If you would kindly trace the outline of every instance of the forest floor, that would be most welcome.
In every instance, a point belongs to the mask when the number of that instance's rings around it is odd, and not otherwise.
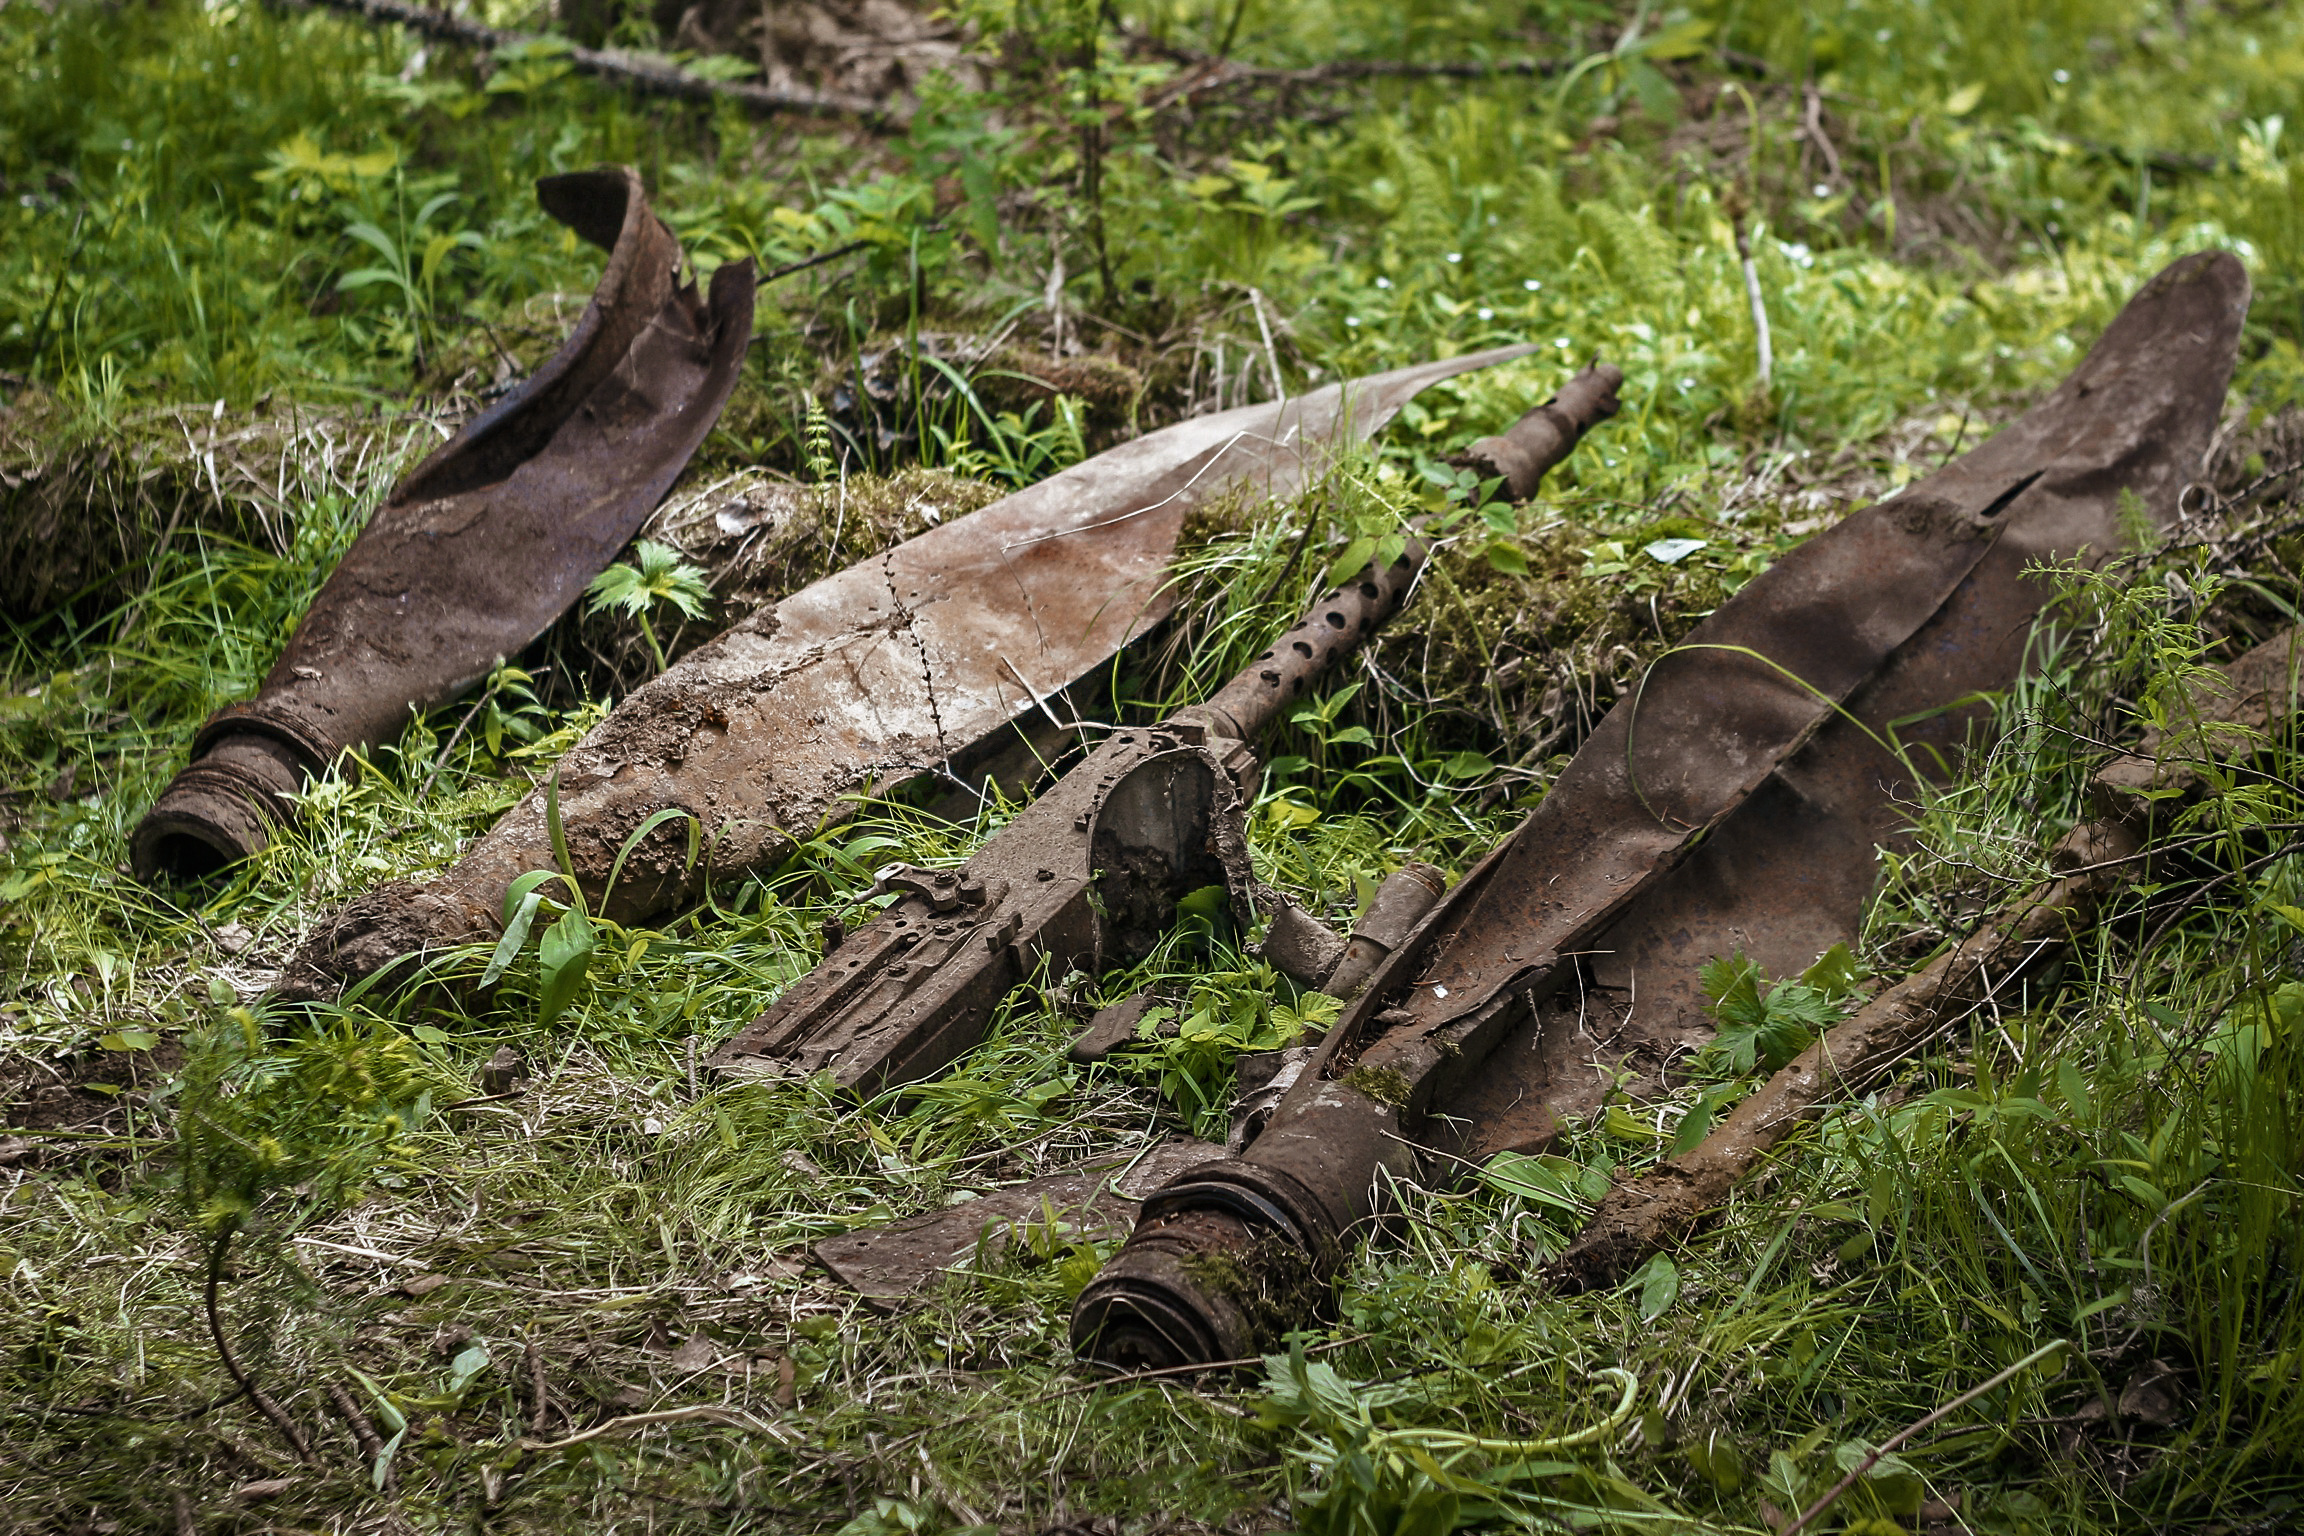
[[[1914,805],[1855,950],[1878,983],[1906,974],[2034,873],[2081,813],[2087,775],[2180,675],[2296,618],[2298,413],[2304,303],[2304,9],[2177,0],[1847,0],[1844,4],[1309,0],[966,0],[928,20],[894,7],[554,7],[583,42],[658,49],[703,78],[868,97],[864,113],[642,96],[547,37],[480,49],[282,0],[54,1],[0,18],[0,1531],[1268,1531],[1439,1536],[1456,1527],[1771,1532],[1902,1429],[2058,1339],[2059,1353],[1901,1447],[1812,1528],[1855,1532],[2282,1531],[2304,1524],[2304,1055],[2304,806],[2293,740],[2182,829],[2222,872],[2169,921],[2106,921],[2020,1006],[1977,1017],[1772,1157],[1714,1223],[1612,1293],[1559,1295],[1543,1273],[1609,1183],[1666,1156],[1708,1083],[1563,1127],[1540,1184],[1487,1169],[1411,1187],[1350,1258],[1336,1306],[1251,1369],[1114,1382],[1074,1360],[1070,1304],[1115,1242],[1047,1228],[883,1313],[810,1262],[813,1242],[1186,1132],[1222,1137],[1233,1055],[1275,1042],[1294,990],[1242,950],[1183,933],[1129,973],[1021,988],[986,1043],[933,1083],[861,1104],[817,1084],[717,1083],[695,1065],[817,961],[826,917],[854,917],[882,863],[949,864],[1004,821],[880,803],[680,920],[614,933],[566,1011],[546,1006],[533,957],[466,1004],[374,992],[297,1023],[264,1000],[286,956],[352,894],[446,866],[657,662],[629,617],[571,615],[493,682],[310,790],[297,829],[210,885],[145,887],[127,873],[127,835],[213,711],[250,695],[324,577],[402,470],[559,344],[600,260],[536,208],[536,176],[631,163],[701,272],[749,256],[770,274],[737,396],[650,530],[714,582],[706,619],[655,623],[675,656],[757,605],[1152,426],[1393,365],[1526,340],[1537,355],[1433,388],[1381,439],[1368,485],[1200,518],[1179,566],[1178,644],[1130,660],[1112,708],[1144,721],[1240,663],[1292,620],[1329,552],[1430,502],[1437,459],[1512,420],[1593,356],[1625,369],[1624,409],[1495,537],[1443,548],[1425,598],[1276,741],[1249,825],[1258,875],[1341,925],[1407,859],[1463,872],[1534,805],[1600,714],[1705,613],[1800,540],[1972,446],[2053,386],[2149,275],[2191,250],[2236,251],[2256,284],[2239,370],[2185,536],[2079,581],[1962,770]],[[1065,1058],[1085,1009],[1151,986],[1223,1026],[1079,1068]],[[1635,1409],[1605,1437],[1533,1460],[1510,1447],[1599,1423],[1604,1369],[1637,1378]],[[218,1336],[312,1451],[302,1459],[229,1374]],[[516,32],[545,24],[522,0],[479,0],[473,17]],[[1765,385],[1741,233],[1772,334]]]

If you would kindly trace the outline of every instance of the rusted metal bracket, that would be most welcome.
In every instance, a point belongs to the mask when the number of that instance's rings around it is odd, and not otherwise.
[[[867,1093],[933,1075],[978,1041],[1005,994],[1037,971],[1094,974],[1143,959],[1174,923],[1179,899],[1200,889],[1221,886],[1243,928],[1254,922],[1254,893],[1245,840],[1245,808],[1256,764],[1246,740],[1384,622],[1405,596],[1422,562],[1418,548],[1386,569],[1325,593],[1307,618],[1209,703],[1187,708],[1157,727],[1118,730],[957,868],[932,872],[892,866],[876,886],[899,897],[711,1058],[714,1068],[730,1074],[805,1077],[827,1072],[839,1086]]]
[[[652,213],[637,173],[623,167],[544,178],[536,187],[545,210],[611,255],[597,288],[566,343],[539,371],[420,464],[377,511],[324,585],[254,700],[222,710],[196,736],[192,762],[164,791],[131,836],[132,865],[142,879],[200,877],[258,852],[306,783],[330,772],[341,753],[393,737],[418,712],[457,696],[544,632],[632,537],[698,448],[732,392],[751,334],[755,272],[749,259],[718,268],[706,298],[681,280],[684,259],[676,239]]]
[[[1135,1236],[1075,1306],[1075,1347],[1112,1365],[1160,1365],[1240,1356],[1258,1346],[1264,1297],[1285,1295],[1300,1313],[1323,1295],[1347,1235],[1380,1210],[1384,1177],[1420,1173],[1419,1142],[1459,1159],[1545,1142],[1561,1118],[1595,1112],[1623,1071],[1652,1089],[1674,1053],[1711,1036],[1696,980],[1703,959],[1739,948],[1780,973],[1853,933],[1873,880],[1875,846],[1902,840],[1900,800],[1916,771],[1894,735],[1956,761],[1975,713],[1959,705],[2018,676],[2030,625],[2052,588],[2027,573],[2042,560],[2108,554],[2124,540],[2122,501],[2132,494],[2164,527],[2203,454],[2233,367],[2249,286],[2238,261],[2202,252],[2155,276],[2049,399],[1960,461],[1809,541],[1720,607],[1603,722],[1528,819],[1391,953],[1243,1155],[1149,1199]]]
[[[1179,899],[1203,887],[1222,886],[1242,927],[1254,921],[1256,893],[1246,849],[1245,806],[1257,765],[1250,745],[1267,724],[1386,622],[1406,598],[1423,563],[1424,547],[1413,538],[1396,561],[1322,593],[1299,622],[1208,701],[1184,708],[1159,726],[1118,731],[956,869],[933,872],[897,868],[883,874],[878,887],[900,896],[711,1058],[722,1073],[782,1077],[828,1075],[839,1086],[867,1094],[934,1074],[978,1042],[1003,997],[1032,974],[1098,973],[1143,959],[1173,925]],[[1588,370],[1564,396],[1577,408],[1570,434],[1555,431],[1556,402],[1533,412],[1556,463],[1587,427],[1613,414],[1618,373],[1608,368]]]

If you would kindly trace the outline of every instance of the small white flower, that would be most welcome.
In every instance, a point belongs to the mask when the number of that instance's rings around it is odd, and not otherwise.
[[[1819,199],[1827,197],[1830,190],[1827,184],[1819,182],[1812,187],[1812,195]]]
[[[1483,307],[1476,311],[1477,317],[1483,321],[1493,320],[1495,311],[1491,308]]]
[[[1529,292],[1539,291],[1542,287],[1542,283],[1535,279],[1528,279],[1523,281],[1522,287]]]
[[[1387,277],[1380,276],[1375,279],[1375,286],[1381,289],[1389,289],[1393,286],[1391,282]]]
[[[1362,324],[1358,316],[1348,316],[1345,321],[1346,326],[1355,328]]]
[[[1451,252],[1446,254],[1445,259],[1449,264],[1456,264],[1461,262],[1463,255],[1459,252]]]
[[[1556,348],[1566,350],[1571,344],[1569,338],[1563,337],[1555,339],[1553,344]]]
[[[2053,72],[2052,78],[2058,85],[2069,83],[2070,76],[2067,70],[2060,68]]]

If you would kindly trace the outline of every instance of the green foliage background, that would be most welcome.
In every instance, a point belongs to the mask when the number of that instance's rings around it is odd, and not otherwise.
[[[1122,413],[1147,426],[1224,378],[1233,398],[1515,340],[1541,355],[1431,392],[1354,472],[1286,507],[1240,508],[1186,554],[1186,655],[1127,680],[1143,713],[1234,667],[1290,619],[1314,572],[1289,561],[1301,533],[1338,553],[1440,495],[1430,462],[1511,419],[1592,355],[1626,368],[1625,408],[1523,515],[1446,559],[1406,633],[1480,657],[1541,606],[1587,675],[1607,644],[1643,657],[1843,507],[1907,482],[2051,385],[2144,277],[2187,250],[2234,248],[2257,283],[2230,426],[2239,477],[2278,467],[2304,346],[2303,19],[2292,6],[1942,0],[1624,8],[1575,0],[966,1],[984,84],[932,83],[896,129],[649,102],[576,75],[551,43],[478,58],[313,9],[63,0],[0,8],[0,358],[10,438],[35,457],[176,438],[192,405],[221,422],[305,412],[366,446],[283,459],[278,541],[188,528],[129,593],[10,623],[0,698],[0,1041],[22,1106],[52,1078],[119,1107],[96,1128],[0,1139],[0,1529],[336,1527],[818,1530],[1285,1528],[1381,1536],[1486,1527],[1767,1530],[1901,1427],[2056,1337],[2077,1345],[1879,1466],[1824,1524],[1851,1531],[2279,1530],[2298,1498],[2299,878],[2293,741],[2194,814],[2229,879],[2167,931],[2114,922],[2016,1013],[1979,1023],[1791,1148],[1704,1234],[1612,1296],[1561,1299],[1535,1277],[1613,1177],[1655,1160],[1766,1065],[1730,1051],[1666,1103],[1619,1103],[1548,1152],[1419,1191],[1356,1258],[1336,1315],[1247,1376],[1094,1387],[1070,1363],[1063,1323],[1100,1249],[1056,1230],[890,1318],[800,1267],[805,1243],[1209,1120],[1231,1056],[1317,1009],[1200,927],[1097,996],[1158,984],[1203,1028],[1104,1068],[1070,1067],[1062,977],[1018,993],[993,1040],[925,1093],[856,1107],[813,1088],[694,1084],[688,1065],[815,960],[824,917],[853,917],[877,864],[957,860],[1012,808],[957,826],[883,806],[689,919],[632,932],[538,905],[585,956],[518,954],[486,1006],[369,993],[296,1030],[253,1013],[267,967],[349,893],[447,864],[608,702],[501,674],[484,728],[444,711],[308,797],[305,827],[216,888],[149,892],[122,874],[126,833],[213,709],[248,694],[368,511],[453,411],[556,346],[600,261],[535,208],[533,178],[609,160],[638,165],[699,268],[856,251],[767,288],[744,384],[692,480],[763,466],[868,494],[903,455],[820,402],[893,342],[1018,326],[1118,338],[1145,385]],[[2215,546],[2170,550],[2085,581],[1967,777],[1921,808],[1917,850],[1888,862],[1860,958],[1895,975],[2045,860],[2107,738],[2129,739],[2230,634],[2294,613],[2293,549],[2275,538],[2239,586]],[[1261,872],[1341,921],[1410,856],[1463,868],[1541,794],[1565,746],[1515,731],[1516,695],[1412,717],[1343,681],[1281,734],[1253,824]],[[945,396],[915,405],[917,458],[1014,483],[1086,451],[1077,403],[1028,417]],[[1542,63],[1538,71],[1164,92],[1221,41],[1268,72],[1360,61]],[[304,1468],[228,1386],[198,1307],[209,1258],[230,1240],[224,1323],[241,1357],[320,1446]],[[1819,1023],[1830,988],[1745,979],[1747,1031]],[[2160,1360],[2185,1402],[2171,1423],[2099,1418]],[[1734,243],[1746,219],[1775,342],[1767,391]],[[332,1384],[395,1438],[382,1460],[352,1445]],[[673,1408],[691,1415],[542,1451],[588,1423]],[[505,1046],[534,1074],[516,1100],[479,1081]],[[1664,534],[1706,541],[1671,567],[1640,552]]]

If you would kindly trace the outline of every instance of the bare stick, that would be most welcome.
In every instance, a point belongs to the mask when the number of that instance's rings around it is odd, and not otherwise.
[[[1723,1202],[1731,1188],[1801,1123],[1812,1120],[2017,984],[2094,922],[2109,898],[2145,876],[2148,858],[2183,849],[2191,840],[2146,837],[2153,822],[2207,792],[2202,761],[2275,727],[2297,710],[2294,667],[2304,648],[2304,625],[2275,635],[2224,666],[2192,692],[2187,737],[2173,744],[2155,732],[2095,771],[2091,793],[2101,817],[2073,828],[2050,858],[2056,877],[2030,890],[1923,968],[1886,989],[1824,1035],[1721,1119],[1699,1144],[1610,1191],[1550,1272],[1563,1289],[1588,1290],[1618,1283],[1650,1254],[1680,1239]],[[2190,905],[2238,871],[2228,871],[2196,886],[2136,953],[2147,954]],[[2304,846],[2304,839],[2290,839],[2246,869]]]
[[[223,1266],[237,1228],[227,1228],[211,1245],[204,1295],[205,1312],[214,1347],[231,1378],[306,1465],[317,1465],[317,1459],[299,1430],[278,1403],[256,1386],[238,1362],[228,1342],[219,1317],[218,1295]]]
[[[534,1341],[530,1339],[524,1343],[523,1353],[531,1387],[531,1413],[529,1431],[531,1435],[542,1434],[548,1427],[551,1408],[543,1359]]]
[[[1772,340],[1769,319],[1750,241],[1744,220],[1737,217],[1732,219],[1734,243],[1738,254],[1755,332],[1757,359],[1757,389],[1763,396],[1770,392],[1772,377]]]
[[[2069,1341],[2058,1339],[2032,1352],[1976,1387],[1907,1427],[1874,1451],[1836,1485],[1801,1514],[1780,1536],[1794,1536],[1838,1500],[1882,1459],[1951,1414],[2008,1381],[2016,1375],[2055,1352],[2069,1347]]]
[[[385,1454],[385,1442],[355,1398],[339,1383],[330,1380],[324,1387],[326,1394],[345,1420],[363,1457],[371,1467]],[[385,1473],[385,1491],[392,1491],[396,1485],[396,1469],[387,1465]]]

